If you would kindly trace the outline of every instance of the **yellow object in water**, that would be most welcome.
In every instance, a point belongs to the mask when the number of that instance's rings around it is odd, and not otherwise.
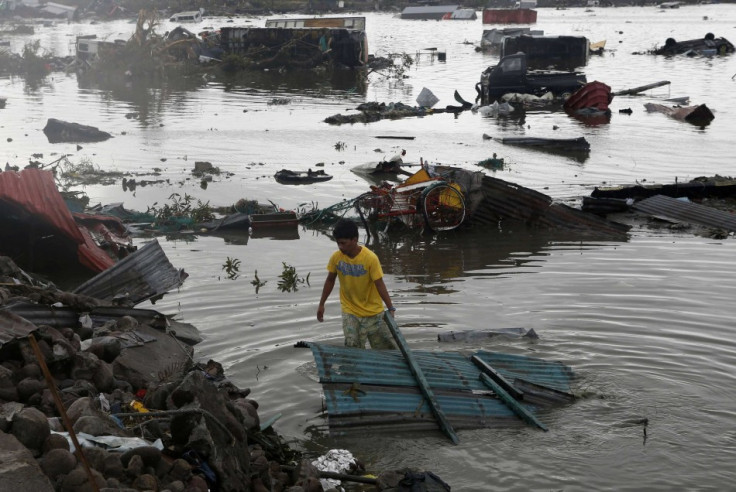
[[[409,177],[400,185],[397,188],[408,185],[416,184],[421,182],[428,181],[432,179],[426,169],[423,168],[418,171]]]
[[[140,401],[134,400],[130,402],[129,406],[138,412],[143,413],[149,413],[149,411]]]
[[[461,186],[457,183],[448,183],[449,187],[453,188],[457,190],[458,194],[452,192],[447,188],[443,189],[440,195],[440,205],[453,208],[463,208],[462,197],[462,190]]]

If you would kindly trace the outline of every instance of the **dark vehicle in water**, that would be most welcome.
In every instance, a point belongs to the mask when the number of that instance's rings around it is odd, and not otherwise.
[[[526,56],[523,52],[503,57],[497,65],[489,67],[481,74],[480,82],[476,84],[476,91],[481,105],[486,105],[498,100],[505,94],[512,93],[530,94],[538,96],[551,92],[556,98],[571,94],[587,83],[586,75],[579,72],[552,71],[546,70],[528,70]]]
[[[675,55],[679,54],[712,56],[713,55],[722,55],[735,52],[735,48],[733,44],[725,38],[721,37],[716,38],[713,33],[707,33],[703,38],[683,41],[677,41],[673,38],[667,38],[664,46],[655,50],[653,54],[662,55]]]
[[[501,57],[521,52],[525,54],[530,68],[544,68],[551,67],[567,70],[586,65],[590,54],[590,42],[585,36],[535,36],[522,34],[518,36],[508,36],[502,42]]]

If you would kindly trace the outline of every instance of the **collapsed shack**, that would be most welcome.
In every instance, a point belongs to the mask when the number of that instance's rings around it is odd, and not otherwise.
[[[222,27],[219,31],[219,39],[218,44],[225,53],[236,55],[242,58],[242,64],[240,68],[255,69],[282,67],[302,69],[310,69],[327,62],[334,67],[353,68],[363,66],[367,61],[367,39],[365,31],[339,28],[287,28]]]
[[[465,211],[464,219],[458,230],[469,228],[484,227],[505,228],[520,224],[527,227],[571,233],[584,237],[623,241],[627,240],[629,226],[609,221],[591,213],[556,202],[549,196],[519,185],[486,175],[480,171],[469,171],[457,167],[437,165],[431,167],[434,175],[458,187],[462,192]],[[359,215],[358,206],[362,196],[338,203],[324,209],[306,211],[300,216],[301,223],[311,224],[323,222],[330,223],[343,216]],[[393,216],[387,220],[398,223]]]
[[[95,72],[116,71],[132,76],[144,74],[157,75],[170,68],[182,68],[211,71],[217,69],[230,72],[240,70],[276,68],[311,69],[321,66],[337,68],[353,68],[365,66],[368,59],[367,37],[364,30],[332,27],[316,28],[312,27],[294,28],[270,27],[263,28],[249,27],[227,27],[195,33],[180,26],[161,36],[155,31],[159,24],[159,12],[140,10],[135,32],[127,42],[121,41],[110,42],[97,40],[88,36],[80,36],[77,40],[77,67],[86,71],[93,68]]]
[[[38,272],[57,272],[75,266],[94,274],[111,267],[117,259],[125,256],[133,250],[130,239],[123,224],[115,218],[105,217],[95,221],[94,217],[70,212],[56,186],[52,172],[33,168],[28,168],[18,172],[11,171],[0,173],[0,254],[12,257],[26,269]],[[88,226],[78,223],[76,219],[87,220]]]

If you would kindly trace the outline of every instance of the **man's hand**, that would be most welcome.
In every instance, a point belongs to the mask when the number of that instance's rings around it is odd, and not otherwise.
[[[317,319],[319,322],[323,322],[324,311],[325,309],[324,305],[319,305],[317,312]]]

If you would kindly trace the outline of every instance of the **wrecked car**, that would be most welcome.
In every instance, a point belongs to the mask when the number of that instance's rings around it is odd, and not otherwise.
[[[717,55],[722,55],[735,52],[735,48],[733,44],[725,38],[721,37],[716,38],[713,33],[707,33],[703,38],[681,41],[677,41],[673,38],[667,38],[664,46],[654,50],[654,54],[661,55],[674,55],[678,54],[695,55],[704,55],[708,56]]]
[[[515,54],[503,57],[497,65],[489,67],[481,73],[481,79],[476,85],[477,99],[481,105],[486,105],[498,100],[504,95],[510,93],[530,94],[538,96],[550,92],[557,97],[571,94],[584,85],[588,81],[583,73],[577,72],[538,70],[528,70],[526,54],[522,53]]]

